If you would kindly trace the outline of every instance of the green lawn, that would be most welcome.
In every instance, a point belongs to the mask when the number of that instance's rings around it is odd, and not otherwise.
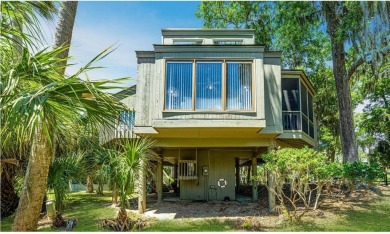
[[[330,212],[326,212],[324,216],[313,219],[307,219],[300,225],[289,226],[276,229],[274,231],[325,231],[329,232],[338,231],[371,232],[386,231],[390,231],[390,194],[388,190],[383,196],[369,203],[365,203],[357,204],[353,210],[343,211],[339,211],[334,213]]]
[[[386,191],[382,197],[368,203],[361,202],[356,204],[353,209],[345,210],[325,210],[323,215],[314,218],[310,216],[304,217],[303,222],[299,225],[282,225],[271,227],[265,227],[264,230],[269,231],[371,231],[390,231],[390,192]],[[116,213],[114,208],[111,207],[111,199],[110,194],[100,197],[93,194],[87,194],[83,192],[72,193],[66,210],[64,214],[67,218],[72,217],[77,217],[78,221],[78,225],[72,230],[77,231],[109,231],[97,227],[97,220],[104,218],[114,218]],[[231,220],[223,220],[215,218],[209,219],[194,219],[185,218],[173,220],[154,220],[150,221],[148,226],[143,229],[137,231],[145,231],[152,232],[157,231],[164,232],[172,231],[179,232],[184,231],[191,232],[216,231],[220,232],[225,231],[244,231],[239,227],[237,227],[236,222]],[[1,220],[1,231],[10,231],[13,217],[9,217]],[[39,231],[60,231],[49,227],[40,227]]]
[[[105,196],[101,197],[94,194],[88,194],[84,192],[76,192],[71,194],[71,198],[67,204],[67,207],[63,215],[68,218],[77,217],[78,223],[73,230],[81,232],[84,231],[105,231],[97,226],[97,220],[105,218],[111,218],[115,217],[115,209],[111,207],[111,197],[109,193]],[[11,216],[1,221],[1,231],[11,231],[11,224],[13,217]],[[50,227],[42,227],[37,230],[40,231],[56,231],[58,230]]]

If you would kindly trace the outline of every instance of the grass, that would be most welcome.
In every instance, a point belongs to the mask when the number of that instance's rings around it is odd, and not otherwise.
[[[336,231],[341,232],[341,231],[356,232],[367,232],[390,231],[390,193],[387,189],[382,197],[368,203],[361,202],[355,204],[353,210],[330,212],[326,212],[323,217],[311,218],[304,218],[304,221],[298,225],[290,225],[278,228],[273,231],[323,231],[332,232]]]
[[[196,219],[182,218],[184,219],[168,220],[161,220],[153,222],[150,226],[146,227],[139,231],[152,232],[218,232],[237,231],[241,231],[234,228],[234,222],[229,220],[207,219]]]
[[[329,231],[365,231],[369,232],[378,231],[390,231],[390,225],[390,190],[387,188],[382,197],[370,202],[358,202],[354,203],[353,209],[331,210],[333,209],[324,210],[322,216],[305,216],[302,223],[298,225],[275,225],[274,227],[266,228],[267,231]],[[82,192],[72,193],[67,208],[63,215],[68,218],[77,217],[78,223],[72,231],[108,231],[97,226],[98,219],[109,218],[114,218],[116,213],[115,209],[111,207],[111,198],[109,193],[102,197]],[[204,219],[200,219],[182,218],[184,219],[166,220],[151,220],[147,226],[139,231],[156,232],[154,231],[165,232],[179,232],[183,231],[188,232],[210,232],[243,231],[243,229],[237,227],[236,222],[231,220],[225,220],[214,218]],[[1,231],[11,231],[13,216],[1,220]],[[47,226],[41,227],[37,231],[61,231]]]
[[[84,231],[104,231],[104,229],[98,227],[97,219],[110,218],[114,218],[116,213],[115,208],[111,208],[111,198],[110,194],[105,193],[105,196],[97,196],[94,194],[88,194],[84,192],[77,192],[71,193],[70,198],[65,211],[63,215],[67,218],[77,217],[78,223],[73,230],[81,232]],[[1,231],[11,231],[11,227],[14,216],[11,216],[1,220]],[[45,226],[43,227],[39,227],[37,231],[47,231],[51,232],[60,230],[53,228],[49,226]]]

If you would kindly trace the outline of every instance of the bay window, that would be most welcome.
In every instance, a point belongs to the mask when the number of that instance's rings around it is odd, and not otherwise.
[[[165,110],[202,111],[249,111],[253,110],[252,62],[218,61],[199,61],[194,60],[190,61],[170,61],[166,63]]]

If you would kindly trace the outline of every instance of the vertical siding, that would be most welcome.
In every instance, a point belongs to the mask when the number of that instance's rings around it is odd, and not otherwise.
[[[281,73],[280,58],[272,58],[266,60],[264,65],[265,85],[265,99],[264,97],[265,105],[265,109],[266,125],[269,126],[278,126],[278,125],[282,126],[282,121],[281,90]]]
[[[144,63],[146,64],[139,64],[137,70],[137,84],[135,109],[136,113],[136,126],[151,126],[151,119],[150,115],[153,108],[151,105],[153,99],[154,91],[153,93],[155,87],[151,86],[153,80],[155,76],[155,70],[156,64]]]

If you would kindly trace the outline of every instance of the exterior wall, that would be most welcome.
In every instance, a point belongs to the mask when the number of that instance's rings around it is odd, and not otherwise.
[[[121,100],[121,102],[125,104],[130,110],[134,110],[135,108],[136,99],[136,95],[134,94],[132,95],[131,95]]]
[[[180,200],[224,200],[224,198],[228,196],[231,200],[235,200],[235,158],[251,158],[253,153],[250,150],[246,151],[223,149],[198,149],[197,156],[197,171],[198,179],[194,180],[180,180]],[[194,159],[193,151],[182,149],[180,152],[180,159]],[[169,150],[164,150],[164,157],[174,157],[178,160],[179,151],[176,149],[171,149]],[[225,188],[218,187],[218,179],[224,179],[228,182]],[[202,175],[202,171],[204,166],[208,167],[208,175]],[[216,189],[210,189],[210,186],[214,187]]]
[[[143,57],[139,61],[137,79],[137,91],[140,95],[137,96],[136,110],[136,127],[144,126],[153,127],[156,120],[160,121],[158,125],[162,128],[161,123],[164,124],[161,120],[203,120],[261,120],[265,120],[264,99],[264,80],[263,57],[263,47],[253,47],[256,51],[251,50],[245,47],[243,52],[238,51],[236,46],[231,48],[231,52],[227,52],[229,48],[224,48],[225,52],[219,51],[215,52],[216,48],[221,51],[220,47],[197,48],[192,52],[184,52],[192,47],[185,48],[180,45],[180,50],[171,45],[170,52],[166,52],[167,48],[156,46],[155,59],[155,63],[140,63],[140,61],[152,61]],[[242,112],[238,111],[226,112],[188,112],[164,111],[165,91],[165,64],[170,58],[179,59],[204,59],[219,60],[223,59],[230,60],[253,60],[254,92],[254,111],[250,111]],[[234,123],[225,122],[227,127],[234,126]],[[190,121],[187,127],[191,127]],[[259,125],[265,123],[259,121]],[[172,127],[167,125],[166,127]]]
[[[279,133],[283,133],[282,116],[282,108],[281,85],[281,62],[280,55],[276,54],[267,54],[264,59],[265,87],[264,91],[265,97],[265,111],[266,123],[267,127],[261,131],[265,134]]]

